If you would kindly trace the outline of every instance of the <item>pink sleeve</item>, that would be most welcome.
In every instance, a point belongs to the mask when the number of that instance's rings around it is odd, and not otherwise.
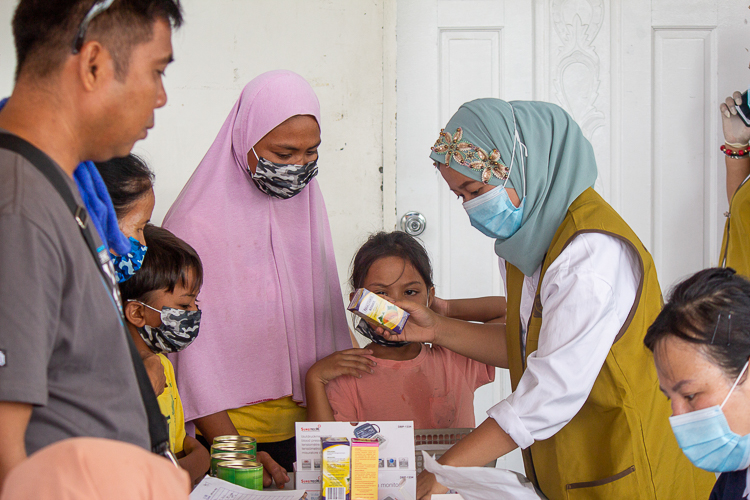
[[[473,360],[468,359],[475,374],[475,389],[476,389],[495,380],[496,368],[493,366]]]
[[[351,376],[341,376],[330,381],[325,387],[327,396],[333,412],[335,421],[346,421],[348,422],[357,421],[357,410],[355,402],[355,394]]]
[[[475,390],[484,385],[494,381],[496,369],[494,367],[463,356],[447,349],[444,349],[445,355],[449,357],[449,361],[457,367],[460,372],[464,374],[468,385]]]

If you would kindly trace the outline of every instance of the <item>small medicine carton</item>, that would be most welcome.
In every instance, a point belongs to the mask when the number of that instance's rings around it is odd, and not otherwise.
[[[352,438],[351,443],[351,500],[378,500],[378,448],[380,443],[377,439],[359,438]]]
[[[395,334],[401,334],[406,323],[409,317],[409,313],[366,289],[361,288],[356,290],[352,299],[348,307],[348,310],[367,320],[378,324],[387,329]]]
[[[321,452],[322,456],[321,469],[321,500],[350,500],[350,444],[348,438],[323,437],[321,440]]]

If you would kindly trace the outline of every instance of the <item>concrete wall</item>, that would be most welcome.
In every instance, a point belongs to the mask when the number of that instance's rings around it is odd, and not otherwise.
[[[336,251],[340,280],[345,283],[351,257],[368,233],[383,228],[384,132],[391,143],[386,147],[385,176],[394,180],[395,156],[393,142],[395,135],[395,110],[390,112],[384,128],[384,110],[395,109],[395,3],[388,0],[210,0],[183,0],[186,24],[173,37],[175,61],[167,70],[165,84],[169,100],[167,106],[156,111],[156,125],[147,139],[136,145],[135,152],[144,156],[156,173],[156,206],[152,221],[159,223],[212,142],[244,85],[260,73],[274,69],[290,69],[303,75],[315,89],[322,106],[322,140],[318,178],[326,200]],[[0,1],[0,95],[5,96],[12,90],[15,61],[10,22],[17,1]],[[391,216],[395,209],[394,186],[391,179],[386,200]]]

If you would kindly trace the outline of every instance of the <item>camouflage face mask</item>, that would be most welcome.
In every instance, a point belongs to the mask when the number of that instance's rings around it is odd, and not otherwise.
[[[282,199],[289,199],[296,195],[314,178],[318,171],[317,166],[317,159],[304,165],[299,165],[277,164],[257,155],[252,147],[252,150],[257,159],[257,164],[255,173],[249,172],[255,184],[263,193]]]
[[[110,252],[110,256],[114,267],[118,283],[121,283],[131,278],[140,268],[144,259],[147,250],[146,246],[141,244],[137,239],[130,237],[131,251],[127,254],[120,256]]]
[[[146,344],[153,352],[166,354],[183,350],[194,341],[198,334],[201,316],[201,310],[194,311],[165,307],[160,311],[142,302],[135,301],[150,309],[160,313],[162,323],[159,327],[143,326],[136,329]]]
[[[387,340],[376,332],[370,324],[362,318],[354,317],[355,320],[359,318],[359,322],[355,325],[355,330],[371,341],[382,346],[393,347],[400,347],[412,343],[407,341],[391,341]]]

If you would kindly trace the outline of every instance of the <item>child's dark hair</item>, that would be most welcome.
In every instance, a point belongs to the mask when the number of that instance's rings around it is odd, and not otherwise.
[[[728,377],[737,377],[750,356],[750,281],[739,275],[732,268],[710,268],[701,271],[683,281],[674,287],[667,303],[648,330],[644,340],[645,346],[653,352],[660,342],[671,336],[698,346],[711,361],[722,369]]]
[[[154,174],[142,159],[133,154],[128,156],[95,163],[96,167],[103,179],[113,203],[117,218],[120,219],[127,214],[134,204],[151,190],[153,186]]]
[[[382,258],[389,257],[399,257],[413,266],[420,275],[429,289],[433,287],[432,269],[429,257],[425,249],[419,241],[405,232],[399,231],[379,232],[371,235],[354,256],[350,283],[353,289],[361,288],[368,272],[373,263]]]
[[[131,278],[119,284],[123,300],[136,300],[148,302],[151,293],[156,291],[165,289],[171,293],[178,284],[196,293],[201,289],[203,277],[203,269],[201,261],[196,251],[188,244],[164,228],[148,224],[144,229],[144,238],[148,248],[141,267]]]

